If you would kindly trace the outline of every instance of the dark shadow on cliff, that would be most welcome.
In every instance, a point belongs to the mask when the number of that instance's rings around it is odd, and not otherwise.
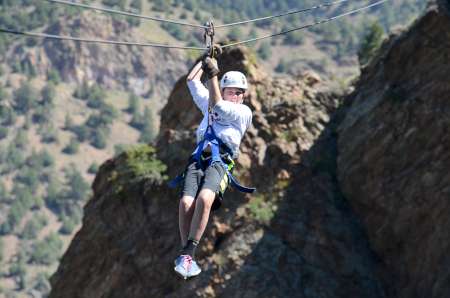
[[[336,126],[346,108],[340,108],[333,115],[332,119],[312,147],[302,155],[302,162],[294,169],[291,182],[286,188],[286,192],[277,205],[278,209],[269,223],[259,223],[254,221],[242,226],[225,244],[225,253],[234,253],[229,248],[239,246],[230,242],[239,240],[239,234],[261,234],[250,245],[252,250],[239,265],[231,260],[227,262],[229,266],[238,268],[226,281],[226,288],[222,289],[220,283],[216,287],[218,297],[378,297],[385,297],[385,289],[378,275],[381,262],[371,250],[363,227],[340,191],[336,176]],[[260,185],[263,191],[267,186]],[[271,164],[268,159],[264,164]],[[275,178],[272,183],[277,183]]]

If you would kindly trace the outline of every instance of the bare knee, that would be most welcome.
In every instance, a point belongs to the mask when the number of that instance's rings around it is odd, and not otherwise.
[[[190,196],[183,196],[180,201],[180,208],[186,212],[190,211],[194,205],[194,198]]]
[[[202,189],[197,198],[197,204],[201,203],[206,208],[210,209],[214,201],[215,197],[215,193],[211,190],[207,189]]]

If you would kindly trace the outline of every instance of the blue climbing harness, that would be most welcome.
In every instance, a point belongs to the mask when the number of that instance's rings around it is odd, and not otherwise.
[[[202,155],[203,151],[208,145],[211,149],[211,157],[208,161],[207,167],[215,162],[219,162],[223,167],[227,174],[230,184],[238,190],[242,192],[249,193],[253,193],[257,188],[243,186],[239,184],[235,177],[231,174],[232,166],[235,164],[231,158],[232,152],[216,135],[212,126],[213,125],[208,125],[207,129],[204,135],[203,140],[198,143],[191,160],[197,162],[202,162]],[[169,182],[169,187],[174,188],[184,179],[184,175],[182,173]],[[225,150],[226,154],[224,155],[219,152],[221,148]],[[231,162],[231,166],[224,161],[225,158],[230,164]]]

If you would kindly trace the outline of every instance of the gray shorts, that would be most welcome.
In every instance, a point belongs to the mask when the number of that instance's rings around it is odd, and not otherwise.
[[[218,209],[222,203],[223,195],[228,185],[228,177],[226,172],[222,165],[218,162],[216,162],[211,165],[204,170],[199,166],[197,162],[193,161],[188,166],[185,171],[183,188],[182,195],[185,196],[190,196],[196,198],[199,193],[202,189],[207,189],[211,190],[216,193],[216,197],[212,207],[212,211]]]

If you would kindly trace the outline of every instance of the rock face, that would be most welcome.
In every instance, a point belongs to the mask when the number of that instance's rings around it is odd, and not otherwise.
[[[391,291],[390,297],[450,297],[449,249],[450,209],[450,100],[450,17],[448,0],[431,6],[427,14],[415,23],[409,30],[398,36],[393,37],[386,43],[382,52],[364,71],[354,93],[349,100],[350,104],[346,117],[339,127],[338,158],[338,176],[343,193],[361,219],[367,232],[371,246],[382,261],[383,278]]]
[[[15,48],[13,57],[23,64],[31,64],[38,73],[45,75],[51,67],[59,70],[62,78],[68,82],[82,83],[84,81],[101,84],[104,88],[132,91],[136,94],[146,97],[166,98],[173,84],[186,70],[184,54],[178,50],[171,50],[157,49],[148,47],[104,45],[96,43],[79,43],[68,41],[50,40],[46,39],[41,47],[37,47],[31,50],[21,47]],[[72,36],[84,38],[139,42],[152,42],[147,40],[138,31],[131,28],[125,20],[117,19],[97,13],[83,12],[78,16],[67,20],[63,20],[48,28],[46,33],[57,35]]]
[[[157,144],[157,157],[150,148],[128,152],[103,164],[93,184],[94,194],[85,207],[83,225],[63,257],[60,266],[51,279],[52,289],[50,297],[356,297],[425,297],[425,290],[434,297],[448,297],[448,259],[444,254],[448,245],[448,181],[448,128],[449,108],[445,98],[449,87],[444,80],[448,75],[442,60],[447,50],[429,49],[417,30],[427,28],[431,40],[444,38],[450,17],[446,14],[444,6],[435,6],[408,31],[389,40],[379,57],[366,69],[354,92],[342,106],[344,95],[331,90],[313,74],[305,74],[289,80],[272,79],[262,73],[247,50],[239,48],[224,52],[219,59],[220,70],[241,70],[248,75],[250,86],[247,103],[253,109],[253,124],[243,140],[236,173],[242,182],[258,187],[258,194],[246,196],[231,189],[227,192],[223,207],[213,214],[196,256],[203,271],[199,277],[185,282],[173,273],[172,263],[179,249],[177,208],[179,194],[162,183],[160,160],[168,166],[168,176],[174,176],[182,170],[194,146],[194,132],[201,116],[192,102],[183,77],[176,84],[161,115],[161,130]],[[428,73],[427,64],[420,61],[431,61],[436,77]]]
[[[65,255],[57,272],[52,278],[52,297],[190,297],[194,296],[251,297],[384,297],[384,291],[375,274],[376,261],[358,224],[339,192],[335,176],[335,145],[330,118],[337,109],[341,95],[327,90],[326,84],[310,73],[289,81],[273,80],[261,73],[246,50],[238,48],[224,53],[219,59],[222,70],[237,69],[247,73],[250,83],[248,102],[254,112],[254,121],[243,142],[238,163],[238,175],[243,182],[259,187],[259,193],[251,198],[230,190],[226,196],[226,203],[212,218],[199,250],[198,259],[204,271],[197,279],[182,283],[172,270],[172,262],[179,249],[177,213],[178,194],[162,185],[123,179],[114,179],[126,166],[128,157],[122,156],[103,165],[94,184],[94,196],[86,206],[83,226]],[[173,176],[183,169],[187,158],[194,146],[194,128],[200,117],[187,92],[184,77],[175,86],[162,115],[161,132],[158,143],[158,156],[169,168],[168,175]],[[88,273],[80,275],[80,270]]]

